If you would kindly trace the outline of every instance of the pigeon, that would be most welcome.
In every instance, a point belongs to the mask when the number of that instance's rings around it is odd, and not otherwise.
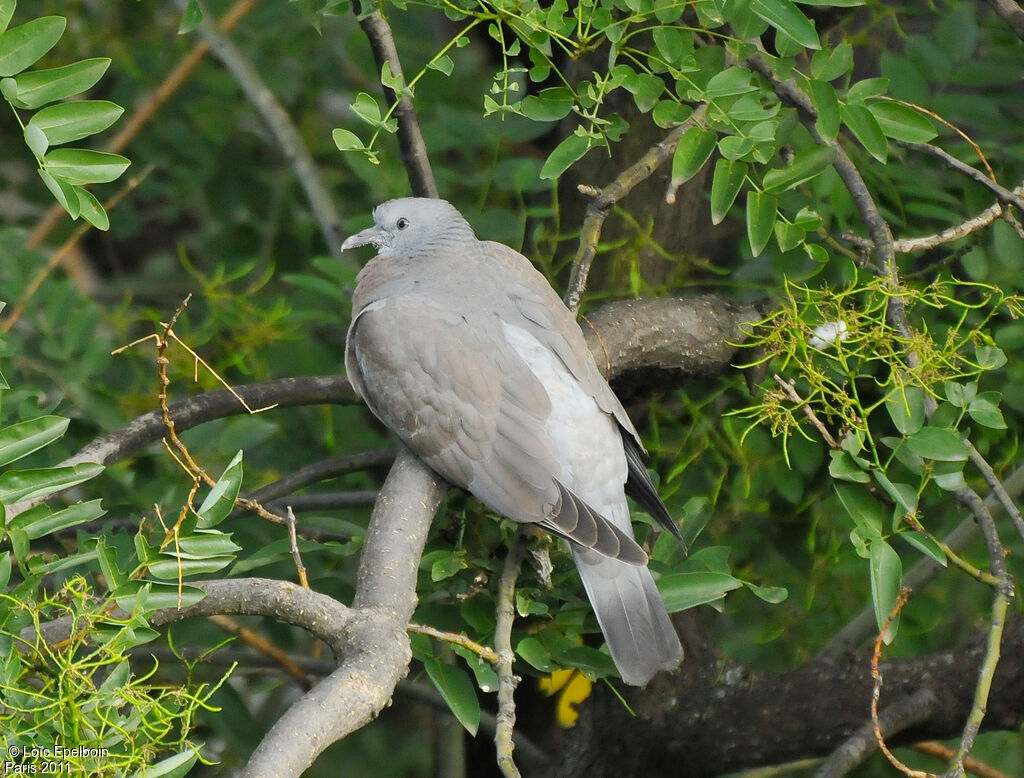
[[[659,671],[677,668],[684,651],[648,568],[646,551],[634,540],[626,493],[681,540],[679,530],[658,495],[641,458],[642,444],[627,414],[593,360],[578,323],[542,274],[523,255],[500,243],[479,240],[462,214],[445,199],[404,198],[387,201],[373,211],[374,225],[344,240],[342,251],[371,244],[378,254],[358,273],[344,355],[348,378],[371,412],[431,469],[451,484],[468,491],[493,511],[516,522],[534,523],[566,540],[614,662],[624,682],[642,687]]]

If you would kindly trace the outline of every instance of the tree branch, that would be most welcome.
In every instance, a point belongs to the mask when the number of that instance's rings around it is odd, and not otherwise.
[[[350,258],[342,256],[341,247],[343,237],[340,216],[330,193],[308,148],[290,117],[273,94],[253,64],[211,20],[204,8],[203,20],[198,28],[199,34],[209,45],[214,54],[232,75],[246,97],[267,125],[303,189],[328,250],[334,259],[351,264]],[[184,10],[186,0],[175,0],[179,9]]]
[[[413,194],[422,197],[439,197],[438,190],[433,175],[426,148],[411,99],[406,94],[399,98],[393,90],[382,84],[385,97],[392,103],[398,102],[394,114],[398,124],[397,135],[403,161]],[[368,39],[376,62],[379,75],[386,62],[392,75],[405,81],[399,56],[389,24],[378,9],[362,16],[361,3],[357,0],[352,5],[361,26]]]
[[[987,4],[1002,18],[1018,37],[1024,40],[1024,10],[1013,0],[986,0]]]
[[[993,192],[998,200],[1002,203],[1015,206],[1024,215],[1024,199],[999,184],[983,172],[963,162],[939,147],[925,143],[896,140],[895,142],[908,149],[933,156],[943,161],[948,167],[961,173],[977,183]]]
[[[444,493],[443,482],[405,448],[399,454],[385,482],[370,521],[360,561],[355,599],[343,644],[343,663],[327,678],[300,699],[272,726],[241,774],[246,778],[299,776],[325,748],[371,721],[389,701],[399,680],[406,674],[411,654],[406,628],[416,603],[416,574],[430,523]]]
[[[577,314],[586,286],[591,266],[596,255],[603,223],[613,206],[628,194],[637,184],[646,179],[659,167],[672,157],[679,141],[688,129],[702,121],[706,112],[706,104],[700,104],[686,121],[672,129],[663,140],[651,147],[639,160],[616,177],[616,179],[602,189],[587,188],[583,193],[591,196],[581,230],[580,243],[572,268],[569,284],[563,300],[572,313]]]
[[[629,712],[617,697],[599,687],[582,711],[577,725],[569,734],[549,775],[585,775],[589,778],[619,778],[623,775],[683,775],[700,778],[762,765],[775,765],[815,756],[826,756],[851,738],[867,719],[873,684],[868,657],[848,655],[834,665],[810,662],[790,672],[762,675],[700,661],[686,662],[670,688],[660,688],[653,700],[650,694],[627,698],[634,710]],[[987,631],[977,633],[968,643],[955,649],[882,663],[886,691],[881,716],[900,701],[929,692],[939,701],[927,718],[891,737],[890,746],[910,745],[921,740],[958,737],[973,703],[977,671],[987,651]],[[1007,623],[1002,660],[995,669],[984,727],[993,730],[1016,730],[1024,720],[1024,617]]]

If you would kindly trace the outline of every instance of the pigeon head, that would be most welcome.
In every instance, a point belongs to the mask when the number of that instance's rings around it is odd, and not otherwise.
[[[375,208],[373,213],[374,225],[346,239],[341,248],[345,250],[364,245],[376,246],[379,255],[411,255],[439,244],[476,239],[472,229],[456,208],[445,200],[432,198],[403,198],[388,201]]]

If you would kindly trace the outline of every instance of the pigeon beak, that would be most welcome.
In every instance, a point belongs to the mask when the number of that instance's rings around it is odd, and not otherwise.
[[[379,227],[375,225],[349,237],[342,243],[341,250],[344,251],[361,246],[371,244],[379,247],[383,241],[384,236],[382,231]]]

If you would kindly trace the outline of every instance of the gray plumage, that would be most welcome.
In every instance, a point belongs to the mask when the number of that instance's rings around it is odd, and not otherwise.
[[[676,668],[683,651],[646,564],[647,556],[633,538],[625,490],[678,537],[678,529],[661,503],[638,454],[643,448],[632,423],[593,361],[577,323],[545,279],[526,258],[503,244],[478,240],[469,224],[451,204],[437,199],[409,198],[388,201],[374,210],[374,226],[345,240],[343,250],[372,243],[379,252],[358,275],[344,358],[349,379],[375,415],[433,470],[455,485],[469,491],[491,509],[515,521],[537,523],[566,539],[619,672],[628,684],[643,685],[659,670]]]

